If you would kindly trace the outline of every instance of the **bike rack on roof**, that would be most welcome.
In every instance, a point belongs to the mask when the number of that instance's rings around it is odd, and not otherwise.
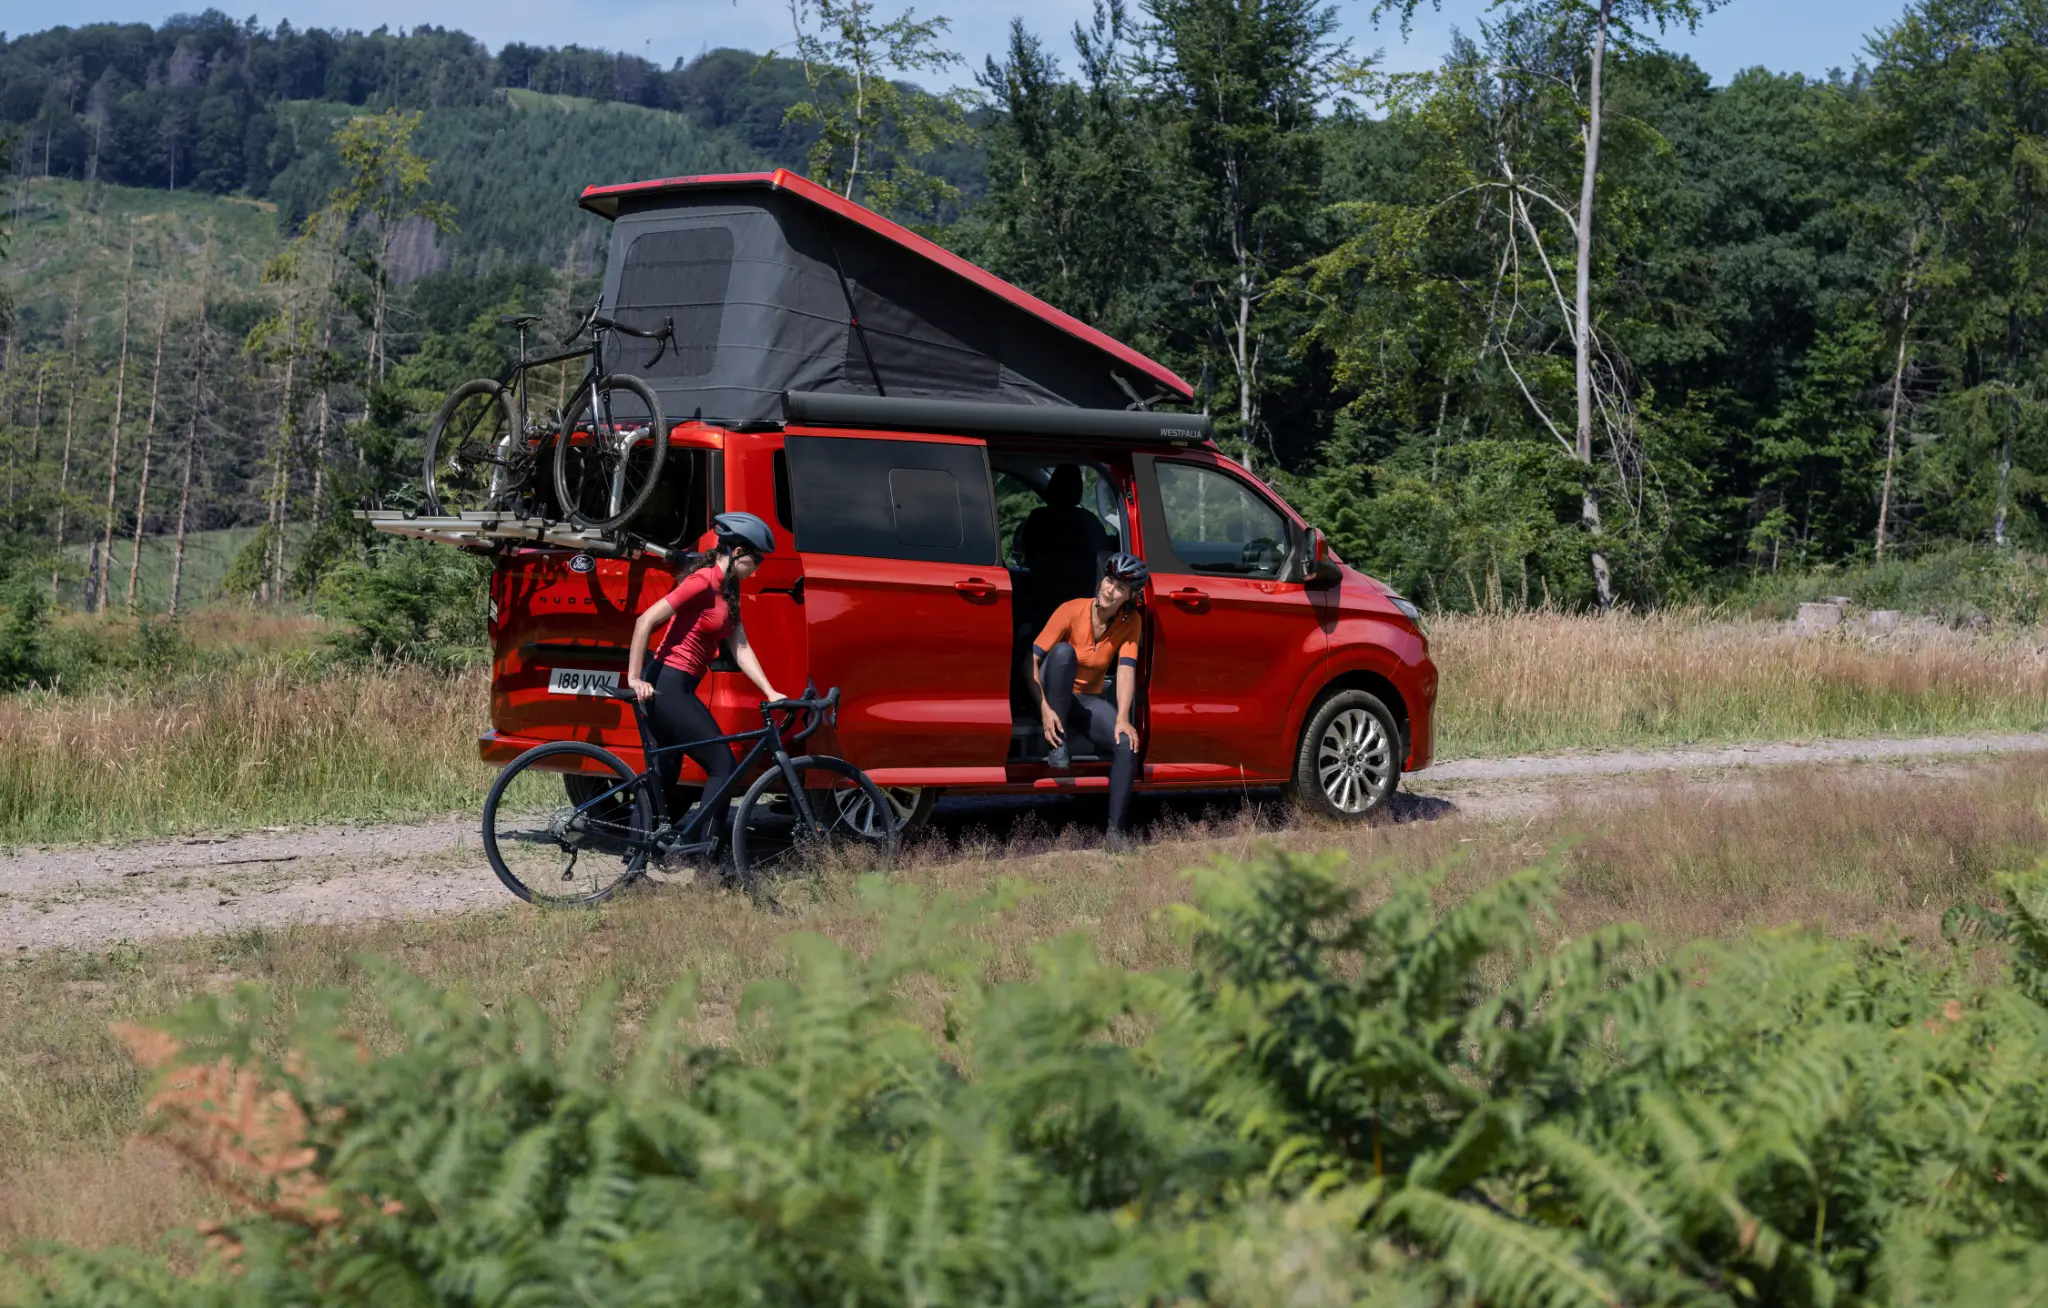
[[[641,554],[665,560],[671,551],[663,547],[634,538],[628,533],[613,534],[582,529],[561,521],[476,510],[453,515],[423,515],[401,510],[359,510],[353,515],[379,533],[406,538],[422,539],[471,548],[489,548],[508,543],[546,545],[625,557]]]

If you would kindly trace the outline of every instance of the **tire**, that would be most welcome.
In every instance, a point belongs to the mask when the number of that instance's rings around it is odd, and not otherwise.
[[[483,810],[483,845],[495,875],[516,896],[541,906],[561,906],[602,902],[640,874],[650,854],[655,809],[645,784],[616,756],[597,746],[579,742],[556,742],[533,747],[508,764],[491,788]],[[614,786],[625,786],[599,810],[577,811]],[[566,765],[584,769],[558,791],[556,777]],[[573,797],[580,788],[585,797],[562,802],[563,789]]]
[[[552,460],[554,487],[563,514],[576,526],[590,530],[611,530],[628,524],[653,496],[668,452],[668,422],[658,398],[645,382],[626,374],[614,374],[579,392],[564,418]]]
[[[878,787],[891,812],[899,842],[916,834],[927,824],[941,791],[933,787]],[[847,817],[863,835],[874,835],[872,809],[865,794],[859,791],[842,790],[821,793],[843,809],[849,810]]]
[[[1392,714],[1378,697],[1361,690],[1341,690],[1324,698],[1310,715],[1298,745],[1292,787],[1296,800],[1310,811],[1341,821],[1362,821],[1383,812],[1399,784],[1401,761],[1401,737]]]
[[[817,869],[831,862],[849,862],[865,871],[889,869],[898,843],[898,829],[893,823],[878,832],[870,822],[863,831],[854,821],[858,812],[890,812],[888,799],[866,774],[844,760],[827,756],[801,756],[790,761],[811,819],[805,822],[792,800],[789,782],[780,768],[773,765],[749,787],[734,816],[732,838],[734,870],[742,883],[752,889],[796,871]],[[833,802],[839,792],[859,791],[859,799],[852,803]]]
[[[513,484],[531,479],[539,464],[515,444],[516,419],[508,390],[492,379],[474,379],[457,388],[446,399],[434,419],[423,453],[422,480],[427,510],[432,517],[505,508],[507,499],[531,500],[539,487]]]

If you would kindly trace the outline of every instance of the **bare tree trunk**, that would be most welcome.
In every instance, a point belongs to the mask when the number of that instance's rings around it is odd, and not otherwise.
[[[111,427],[108,482],[105,504],[103,536],[97,562],[95,593],[98,602],[94,610],[103,614],[110,583],[110,560],[115,511],[125,392],[126,369],[132,312],[132,276],[134,264],[134,239],[131,232],[123,290],[123,309],[121,339],[115,382],[115,396]]]
[[[51,591],[53,604],[58,601],[61,553],[65,538],[68,513],[68,478],[70,469],[79,382],[78,372],[79,318],[82,293],[82,273],[74,277],[74,288],[67,325],[69,349],[65,435],[62,449],[55,542],[60,564],[52,564]]]
[[[126,607],[132,614],[136,607],[140,548],[143,538],[153,450],[153,439],[158,413],[159,392],[168,314],[168,293],[159,287],[159,309],[148,413],[145,430],[135,514],[135,522],[126,592]]]
[[[1997,455],[1997,487],[1993,531],[1995,546],[2002,549],[2008,544],[2009,497],[2012,466],[2011,442],[2009,435],[2001,437]]]
[[[192,480],[195,461],[203,378],[207,356],[208,330],[206,318],[207,298],[210,292],[212,224],[209,220],[202,255],[196,349],[193,362],[183,469],[170,583],[169,614],[173,621],[178,617]]]
[[[330,425],[330,396],[326,368],[326,361],[332,338],[332,315],[323,313],[323,325],[320,360],[320,385],[313,469],[313,485],[312,490],[314,521],[318,523],[324,515],[324,469]]]
[[[1595,31],[1590,73],[1589,104],[1578,220],[1575,301],[1575,371],[1577,402],[1576,456],[1582,467],[1582,522],[1595,543],[1591,558],[1598,607],[1604,612],[1611,608],[1613,599],[1608,561],[1597,545],[1602,528],[1598,498],[1593,479],[1590,282],[1596,184],[1602,127],[1604,58],[1613,0],[1601,0]]]
[[[174,621],[179,613],[183,564],[201,403],[200,366],[195,364],[192,389],[189,402],[182,478],[169,590],[169,615]]]
[[[375,275],[375,294],[371,335],[369,349],[365,407],[369,402],[369,392],[384,378],[386,365],[384,342],[389,294],[389,253],[395,234],[394,226],[389,220],[380,218],[379,254]]]
[[[1907,358],[1911,287],[1910,273],[1902,300],[1900,336],[1891,391],[1887,429],[1887,449],[1874,548],[1875,560],[1882,563],[1886,547],[1889,503],[1893,481],[1898,427],[1902,404],[1903,376]]]
[[[58,601],[62,550],[65,542],[68,512],[68,482],[73,442],[78,380],[74,371],[69,380],[66,410],[65,434],[60,465],[60,478],[58,492],[58,509],[55,534],[55,548],[60,560],[53,566],[51,577],[52,602]]]
[[[274,448],[273,477],[268,496],[270,500],[268,522],[272,532],[270,570],[267,600],[274,603],[282,598],[285,515],[285,499],[288,487],[288,468],[293,427],[292,399],[295,374],[296,351],[287,354],[281,401],[282,409],[278,437]],[[296,334],[294,324],[288,334]]]

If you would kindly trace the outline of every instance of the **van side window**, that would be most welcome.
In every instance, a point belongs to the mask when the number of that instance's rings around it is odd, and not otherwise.
[[[1286,534],[1281,514],[1240,480],[1206,466],[1159,460],[1155,465],[1166,529],[1174,555],[1195,572],[1270,578],[1279,575]]]
[[[995,566],[997,555],[994,507],[985,447],[974,444],[800,436],[785,439],[797,549],[804,552]]]

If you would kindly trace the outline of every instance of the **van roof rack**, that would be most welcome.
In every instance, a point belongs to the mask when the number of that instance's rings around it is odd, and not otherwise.
[[[607,533],[580,529],[562,521],[477,510],[449,515],[426,515],[403,510],[358,510],[353,515],[381,534],[429,540],[471,548],[489,548],[504,544],[545,545],[619,556],[646,554],[664,560],[671,550],[624,533]]]
[[[785,391],[782,398],[786,422],[818,425],[884,428],[896,430],[1080,437],[1144,443],[1201,443],[1213,439],[1210,416],[1151,411],[1095,409],[1061,405],[1034,405],[888,397],[855,393]]]

